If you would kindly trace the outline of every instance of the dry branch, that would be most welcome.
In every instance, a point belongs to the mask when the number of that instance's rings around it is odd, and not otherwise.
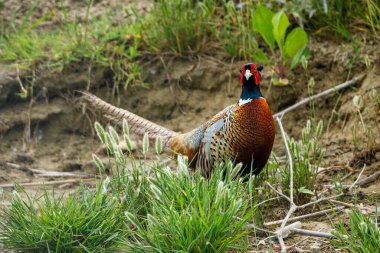
[[[321,97],[326,96],[343,89],[354,85],[361,81],[366,75],[365,73],[354,78],[353,79],[338,85],[332,88],[326,90],[322,92],[304,99],[297,103],[273,115],[273,118],[276,118],[281,117],[288,112],[292,111],[297,108],[303,105],[308,103],[313,100],[317,99]]]
[[[84,178],[83,177],[87,178],[92,177],[92,178],[96,176],[94,175],[83,173],[75,173],[67,172],[53,171],[49,171],[37,169],[33,169],[29,168],[29,170],[41,177],[80,177]]]
[[[69,180],[65,180],[42,182],[23,183],[18,183],[18,185],[25,187],[32,186],[57,185],[62,184],[73,183],[86,182],[90,182],[95,180],[93,179],[67,179]],[[4,184],[0,185],[0,188],[11,188],[15,186],[14,182],[9,184]]]
[[[366,164],[364,164],[363,168],[359,174],[357,178],[354,182],[348,189],[350,191],[358,182],[362,174],[366,168]]]
[[[291,218],[288,219],[288,222],[295,221],[299,221],[306,218],[314,217],[327,214],[328,213],[339,211],[343,210],[345,207],[343,206],[339,206],[334,208],[320,211],[312,213],[299,216]],[[282,224],[282,222],[285,220],[276,220],[278,221],[267,222],[263,224],[266,227]]]
[[[294,229],[290,229],[290,233],[291,232],[295,234],[300,234],[308,236],[320,237],[327,238],[335,238],[335,236],[330,233],[315,231],[311,230],[307,230],[303,229],[293,228]]]
[[[358,209],[365,210],[373,212],[375,212],[375,209],[373,208],[357,205],[351,204],[352,203],[348,203],[341,201],[333,200],[329,200],[329,202],[336,204],[342,205],[350,208],[354,208]]]
[[[380,177],[380,171],[378,171],[376,172],[370,176],[369,176],[366,178],[357,182],[356,185],[360,186],[364,186],[374,181],[379,177]]]

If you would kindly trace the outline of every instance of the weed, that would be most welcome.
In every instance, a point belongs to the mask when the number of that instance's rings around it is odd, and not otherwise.
[[[372,88],[369,94],[370,100],[374,106],[376,111],[378,112],[376,113],[380,113],[380,97],[376,89],[374,88]]]
[[[107,191],[109,181],[105,180],[102,184],[99,184],[95,192],[90,190],[83,185],[72,195],[63,195],[57,196],[46,191],[41,197],[32,197],[22,188],[13,192],[13,197],[10,209],[6,210],[1,214],[0,231],[0,237],[3,244],[12,249],[21,250],[29,252],[111,252],[116,250],[120,246],[117,241],[118,237],[122,237],[126,235],[125,224],[123,221],[123,214],[124,206],[118,202],[118,200],[109,195]],[[20,193],[26,196],[27,200],[23,200]]]
[[[335,240],[331,240],[332,244],[339,249],[354,253],[361,253],[380,252],[380,229],[377,222],[376,217],[374,220],[357,210],[353,210],[349,212],[348,228],[342,220],[338,225],[335,226],[335,231],[332,233],[337,237]]]
[[[306,56],[308,53],[306,46],[308,42],[308,38],[306,32],[300,27],[294,29],[286,36],[286,31],[290,24],[288,18],[284,12],[280,11],[275,14],[265,6],[259,5],[256,10],[252,21],[255,29],[262,37],[268,46],[272,54],[275,55],[274,48],[276,43],[280,52],[279,60],[276,62],[277,66],[277,71],[281,80],[285,75],[283,68],[286,64],[289,60],[291,68],[293,68],[301,62],[302,56]],[[272,22],[268,22],[269,19]]]
[[[163,0],[159,0],[156,4],[151,16],[151,20],[148,29],[149,30],[148,34],[144,34],[145,41],[150,49],[168,50],[180,55],[197,53],[205,50],[209,50],[211,45],[206,42],[212,40],[212,36],[215,34],[213,21],[216,16],[216,8],[218,5],[216,0],[197,1],[179,0],[167,1]]]
[[[368,101],[371,103],[364,104],[363,96],[359,95],[355,95],[352,102],[356,111],[356,116],[351,126],[352,133],[354,146],[354,153],[363,149],[371,150],[375,146],[378,135],[372,130],[375,128],[380,131],[378,124],[374,124],[370,120],[373,116],[378,114],[380,109],[379,102],[379,98],[375,89],[372,89],[368,95]],[[361,137],[364,140],[360,140]]]
[[[157,167],[153,169],[154,176],[149,179],[150,186],[147,190],[152,205],[146,218],[141,220],[133,213],[125,213],[134,228],[134,239],[124,242],[129,250],[154,252],[160,250],[167,252],[177,251],[190,252],[223,252],[230,249],[244,249],[246,243],[243,243],[247,232],[244,228],[247,221],[251,219],[254,212],[250,208],[250,199],[242,197],[247,190],[247,184],[242,184],[242,179],[232,181],[232,175],[236,175],[239,169],[230,165],[220,166],[214,170],[210,179],[203,178],[199,172],[189,175],[187,165],[182,162],[180,157],[178,167],[179,175],[175,176],[168,170]],[[224,175],[231,175],[230,179],[224,179]]]
[[[245,3],[245,10],[241,9],[237,9],[233,1],[228,1],[223,7],[224,18],[223,19],[223,24],[220,28],[219,34],[219,38],[225,51],[226,51],[229,56],[233,57],[237,57],[245,59],[254,59],[259,62],[265,63],[269,63],[270,61],[264,52],[259,47],[255,34],[254,25],[252,21],[255,11],[254,3],[250,2]]]
[[[309,97],[313,96],[314,94],[315,81],[313,77],[311,77],[308,82],[308,93]],[[313,100],[311,100],[309,104],[311,109],[311,117],[314,121],[316,113],[315,112],[315,101]]]
[[[323,121],[319,122],[316,127],[313,127],[311,121],[307,120],[307,125],[302,131],[302,139],[297,141],[291,138],[287,139],[293,161],[294,181],[294,201],[299,203],[307,200],[314,195],[315,191],[316,178],[319,166],[323,158],[324,152],[318,145],[318,140],[322,134],[323,126]],[[287,163],[285,168],[281,173],[281,182],[282,188],[285,193],[289,191],[289,185],[290,175],[288,167],[290,163]]]
[[[142,84],[140,70],[136,62],[139,55],[137,48],[139,44],[139,39],[135,36],[131,36],[140,28],[139,24],[130,24],[130,20],[125,20],[124,23],[114,27],[109,13],[98,19],[91,19],[87,13],[84,27],[79,23],[75,17],[73,21],[69,20],[67,10],[62,10],[64,19],[61,25],[55,28],[41,32],[38,27],[41,22],[49,19],[52,13],[48,14],[27,26],[28,22],[33,10],[32,8],[24,18],[20,26],[12,29],[6,29],[13,31],[3,34],[0,38],[0,58],[2,62],[12,63],[22,69],[28,70],[32,69],[45,70],[62,71],[68,64],[78,62],[87,62],[90,66],[98,66],[109,67],[114,73],[114,82],[115,86],[122,84],[126,87],[130,84]],[[131,39],[126,40],[129,36]],[[12,27],[12,24],[7,25]]]
[[[352,40],[352,32],[357,31],[368,31],[368,29],[372,30],[374,36],[378,36],[380,25],[379,19],[380,15],[380,0],[351,1],[337,0],[335,1],[313,1],[313,4],[316,11],[316,15],[319,18],[314,18],[311,22],[315,26],[334,32],[337,37]]]

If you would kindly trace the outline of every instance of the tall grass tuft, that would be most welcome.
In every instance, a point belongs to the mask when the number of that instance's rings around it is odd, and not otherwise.
[[[153,167],[153,175],[149,180],[148,194],[151,201],[151,208],[147,216],[142,219],[129,211],[125,215],[134,227],[132,231],[133,239],[125,242],[128,251],[143,252],[223,252],[234,249],[245,249],[247,245],[247,231],[245,227],[246,222],[253,218],[254,211],[251,207],[248,195],[248,183],[242,183],[242,179],[233,179],[241,167],[234,167],[229,163],[220,166],[213,171],[210,179],[204,179],[198,171],[192,175],[188,172],[188,168],[179,162],[178,169],[179,175],[175,176],[168,168]]]
[[[113,252],[119,248],[118,238],[126,236],[125,221],[123,214],[125,207],[115,198],[107,193],[109,180],[105,180],[101,185],[100,183],[95,191],[90,190],[83,185],[72,195],[56,195],[45,191],[43,195],[39,197],[32,197],[23,189],[13,192],[11,207],[3,212],[1,212],[0,231],[0,240],[7,248],[29,252]],[[25,201],[20,195],[27,196]]]
[[[219,39],[226,53],[230,56],[245,59],[254,59],[260,62],[265,63],[269,62],[264,52],[260,49],[258,44],[255,30],[252,22],[255,9],[254,2],[248,2],[244,4],[245,8],[236,8],[234,1],[228,1],[223,6],[223,19],[219,21],[222,23],[218,31]]]
[[[18,68],[28,70],[32,69],[41,70],[63,71],[70,64],[78,62],[89,64],[89,69],[100,66],[110,68],[114,73],[113,79],[116,86],[123,85],[126,87],[130,84],[142,84],[142,79],[139,66],[137,65],[136,61],[140,54],[137,49],[139,45],[139,38],[135,35],[140,28],[139,24],[132,23],[130,19],[125,19],[118,26],[114,26],[111,14],[107,12],[100,18],[92,18],[87,14],[85,24],[81,23],[76,18],[69,20],[67,10],[63,9],[60,14],[64,17],[61,24],[48,30],[40,30],[39,26],[42,22],[51,19],[52,13],[46,15],[29,25],[31,16],[35,10],[31,9],[22,21],[21,25],[17,27],[12,22],[9,24],[5,24],[5,32],[0,37],[0,60]],[[90,5],[92,1],[87,2]]]
[[[365,253],[380,252],[380,229],[377,218],[372,219],[366,215],[357,210],[352,210],[349,214],[349,219],[347,225],[342,221],[335,226],[335,230],[333,233],[337,238],[330,241],[336,248],[352,253]]]
[[[172,1],[158,0],[152,13],[152,22],[155,27],[147,27],[149,32],[148,34],[144,33],[143,35],[147,38],[146,42],[151,49],[168,50],[180,55],[192,53],[197,53],[205,50],[209,50],[213,43],[211,43],[214,32],[215,26],[214,22],[217,17],[216,12],[218,4],[217,0],[194,1],[188,0],[172,0]]]
[[[307,125],[302,131],[302,139],[298,141],[292,138],[287,139],[293,161],[294,189],[294,200],[299,203],[310,199],[314,195],[315,191],[316,179],[319,166],[323,158],[324,150],[318,146],[318,140],[322,133],[323,127],[323,123],[321,120],[314,128],[310,120],[308,120]],[[281,173],[281,183],[284,193],[289,191],[290,174],[289,169],[289,163],[287,162],[285,169]]]

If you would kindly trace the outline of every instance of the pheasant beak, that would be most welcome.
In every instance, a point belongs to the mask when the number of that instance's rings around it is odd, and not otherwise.
[[[253,75],[248,68],[245,72],[244,77],[245,75],[246,80],[250,80],[248,79]]]

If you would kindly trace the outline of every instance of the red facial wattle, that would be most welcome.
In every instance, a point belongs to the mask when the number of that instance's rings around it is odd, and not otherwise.
[[[259,83],[260,85],[261,77],[258,71],[257,70],[254,72],[255,83],[258,87]]]
[[[240,79],[240,84],[243,85],[244,75],[245,70],[245,66],[243,65],[241,70]]]
[[[259,86],[261,79],[261,77],[257,67],[255,64],[251,64],[251,66],[250,70],[253,75],[255,80],[255,84],[258,86]],[[240,79],[240,84],[243,85],[244,78],[244,74],[246,70],[245,71],[245,66],[243,65],[241,70]]]

